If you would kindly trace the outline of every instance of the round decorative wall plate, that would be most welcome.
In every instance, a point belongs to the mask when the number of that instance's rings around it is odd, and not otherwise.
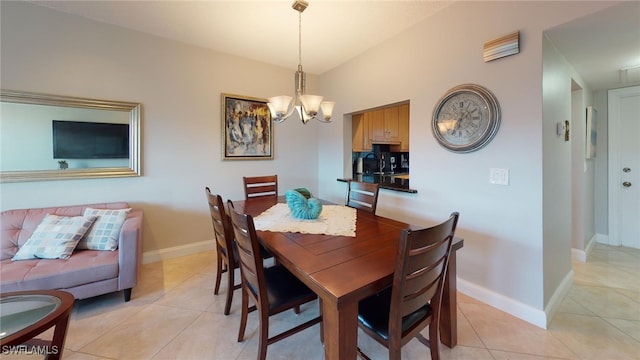
[[[448,90],[437,103],[433,111],[432,130],[437,141],[444,147],[453,152],[466,153],[478,150],[492,140],[499,128],[501,117],[499,104],[496,98],[488,89],[476,84],[463,84]]]

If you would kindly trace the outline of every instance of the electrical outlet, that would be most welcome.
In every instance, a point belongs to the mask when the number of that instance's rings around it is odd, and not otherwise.
[[[490,171],[490,179],[489,179],[491,184],[502,185],[509,185],[509,169],[491,168]]]

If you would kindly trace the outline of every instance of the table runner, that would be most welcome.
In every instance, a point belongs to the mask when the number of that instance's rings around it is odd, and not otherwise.
[[[256,230],[262,230],[278,232],[297,232],[311,234],[321,234],[339,236],[349,236],[354,237],[356,228],[356,209],[339,205],[323,205],[323,209],[318,219],[314,219],[310,220],[293,218],[287,204],[285,203],[278,203],[259,215],[254,217],[254,223]]]

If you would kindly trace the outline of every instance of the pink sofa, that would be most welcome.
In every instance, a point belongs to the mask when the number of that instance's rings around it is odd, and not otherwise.
[[[117,291],[123,291],[125,301],[130,301],[132,288],[136,285],[138,272],[141,262],[142,240],[142,225],[143,213],[141,209],[134,209],[129,213],[120,233],[118,249],[114,251],[76,250],[68,259],[40,259],[12,261],[13,257],[21,246],[27,241],[38,225],[48,213],[63,216],[78,216],[83,214],[85,208],[112,209],[130,208],[128,204],[124,202],[57,207],[10,210],[0,212],[0,293],[25,290],[43,290],[56,289],[68,291],[77,299],[82,299]]]

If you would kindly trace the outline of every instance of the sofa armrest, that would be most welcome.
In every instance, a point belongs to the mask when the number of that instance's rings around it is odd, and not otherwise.
[[[121,230],[119,240],[119,265],[118,286],[119,290],[132,289],[137,283],[137,276],[141,265],[142,251],[142,227],[143,213],[142,209],[134,209],[129,214],[124,223]]]

